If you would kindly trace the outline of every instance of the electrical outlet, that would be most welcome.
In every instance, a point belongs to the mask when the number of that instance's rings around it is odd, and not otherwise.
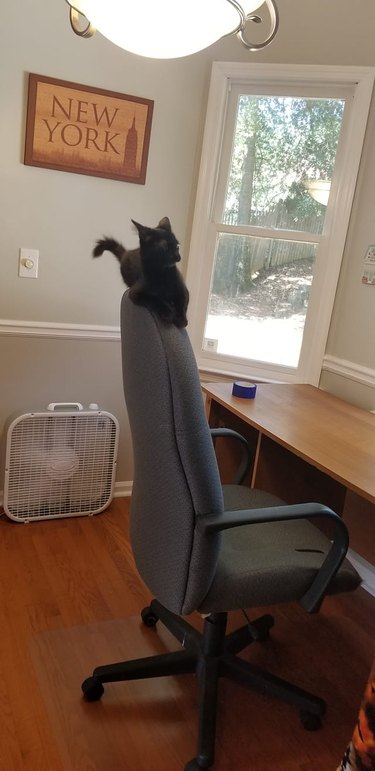
[[[203,345],[203,349],[204,351],[213,352],[217,352],[218,344],[218,339],[206,338],[204,338]]]
[[[20,248],[19,253],[19,269],[18,273],[19,277],[32,278],[38,278],[38,272],[39,250],[33,249],[24,248]]]

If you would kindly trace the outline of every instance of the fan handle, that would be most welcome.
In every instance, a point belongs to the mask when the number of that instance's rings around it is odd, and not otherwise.
[[[51,403],[47,406],[48,411],[55,411],[56,409],[60,409],[67,410],[76,409],[77,411],[81,411],[83,410],[83,406],[82,404],[77,402],[73,402],[69,403],[60,402],[58,403]]]

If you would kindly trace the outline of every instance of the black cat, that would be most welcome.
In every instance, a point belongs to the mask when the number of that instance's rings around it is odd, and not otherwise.
[[[134,303],[145,306],[157,314],[164,323],[173,324],[178,327],[184,327],[188,324],[186,315],[189,298],[189,294],[182,276],[175,264],[180,261],[179,244],[172,230],[168,217],[164,217],[155,228],[146,227],[132,220],[138,231],[140,244],[138,249],[128,250],[120,243],[111,238],[105,238],[97,241],[93,253],[94,257],[100,256],[106,250],[111,251],[120,262],[120,270],[125,283],[130,287],[129,295]]]
[[[110,251],[116,256],[120,263],[120,268],[123,279],[126,285],[130,288],[140,277],[142,272],[140,251],[140,247],[130,250],[126,249],[121,243],[112,238],[106,237],[97,241],[92,256],[97,257],[103,254],[104,251]]]

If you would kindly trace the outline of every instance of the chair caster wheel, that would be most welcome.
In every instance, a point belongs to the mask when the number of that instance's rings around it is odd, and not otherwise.
[[[154,614],[150,607],[145,607],[141,612],[141,618],[143,623],[148,627],[154,627],[156,624],[158,620],[157,616]]]
[[[267,614],[262,617],[259,621],[258,637],[258,641],[263,642],[271,638],[270,631],[274,624],[274,619],[271,615]]]
[[[268,628],[261,628],[259,629],[255,628],[254,636],[254,640],[257,642],[264,642],[270,639],[271,635],[270,634],[270,629]]]
[[[83,681],[81,687],[85,701],[93,702],[99,700],[104,693],[104,689],[102,683],[96,676],[92,676]]]
[[[270,630],[274,624],[274,619],[271,615],[267,614],[263,616],[258,618],[254,621],[249,620],[248,625],[249,633],[251,638],[251,642],[263,642],[267,641],[270,637]]]
[[[314,731],[319,729],[322,724],[322,720],[320,715],[314,714],[309,712],[305,710],[301,710],[300,715],[301,722],[304,729],[308,731]]]

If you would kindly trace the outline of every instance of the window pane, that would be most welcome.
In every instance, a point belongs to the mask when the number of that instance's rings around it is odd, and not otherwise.
[[[275,364],[296,367],[298,364],[314,266],[317,244],[273,239],[268,239],[220,233],[217,240],[214,268],[205,331],[203,348],[223,354]]]
[[[293,97],[255,96],[245,94],[238,97],[231,161],[225,198],[223,223],[237,225],[251,225],[304,231],[318,234],[322,231],[344,108],[344,101],[336,99],[317,99]],[[311,183],[322,181],[323,197],[311,189]]]

